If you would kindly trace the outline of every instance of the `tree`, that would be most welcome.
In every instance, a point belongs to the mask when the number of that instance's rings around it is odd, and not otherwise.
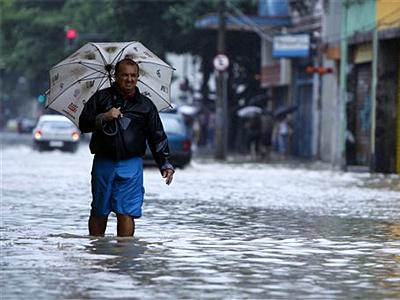
[[[139,40],[162,58],[167,52],[186,53],[201,57],[204,81],[202,90],[205,98],[208,93],[207,80],[213,71],[212,60],[216,53],[216,32],[212,30],[202,30],[195,28],[195,21],[203,15],[217,10],[218,1],[214,0],[173,1],[105,0],[93,1],[71,0],[39,0],[35,1],[23,0],[0,0],[1,19],[0,24],[2,29],[0,35],[1,51],[0,68],[2,76],[2,92],[12,98],[19,78],[25,79],[29,86],[27,97],[40,95],[47,89],[49,69],[68,54],[65,47],[65,27],[70,26],[78,30],[77,48],[90,40],[117,41]],[[230,32],[227,37],[227,49],[237,72],[230,72],[233,83],[237,85],[241,81],[246,83],[249,88],[246,92],[250,94],[255,92],[257,84],[254,80],[254,75],[259,69],[259,46],[258,37],[253,33]],[[232,0],[230,1],[247,13],[255,12],[257,1]],[[21,105],[27,99],[19,99],[17,105]],[[237,99],[234,91],[229,99]]]
[[[218,0],[168,1],[147,1],[145,4],[141,1],[117,0],[114,4],[115,17],[122,25],[114,27],[114,34],[121,40],[141,40],[158,54],[165,54],[166,52],[187,53],[201,57],[202,61],[201,70],[204,78],[202,88],[203,97],[207,97],[208,91],[207,82],[210,74],[214,71],[212,61],[216,53],[216,31],[195,28],[195,21],[206,14],[217,11]],[[237,85],[241,82],[245,82],[248,88],[244,91],[245,97],[258,92],[259,82],[254,79],[254,75],[259,72],[260,50],[260,43],[259,38],[256,34],[247,32],[229,32],[227,36],[227,52],[237,70],[235,74],[230,68],[230,77]],[[235,5],[240,8],[246,13],[256,13],[257,1],[230,1]],[[231,91],[229,99],[236,99],[235,91]]]
[[[46,7],[49,1],[39,2],[40,6],[34,6],[28,1],[21,1],[1,0],[0,4],[1,16],[1,55],[0,66],[2,70],[2,94],[9,96],[16,105],[23,103],[26,99],[22,96],[14,99],[14,92],[19,90],[17,84],[22,82],[26,82],[28,86],[28,90],[32,95],[38,94],[43,90],[45,81],[47,81],[47,74],[42,71],[59,57],[57,49],[53,46],[63,39],[62,35],[63,29],[60,23],[60,16],[53,14],[48,10],[43,9],[41,6]],[[62,5],[62,2],[57,2],[57,5]]]

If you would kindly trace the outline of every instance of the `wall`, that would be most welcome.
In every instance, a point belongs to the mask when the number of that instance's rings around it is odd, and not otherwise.
[[[344,0],[344,4],[348,5],[348,15],[347,22],[346,35],[349,36],[359,31],[366,31],[370,30],[375,27],[376,9],[376,0]]]
[[[395,26],[399,27],[400,9],[400,1],[390,0],[377,0],[376,3],[376,16],[379,27],[380,30],[386,28]]]

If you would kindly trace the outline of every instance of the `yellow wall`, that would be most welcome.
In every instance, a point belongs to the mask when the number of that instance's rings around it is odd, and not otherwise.
[[[379,29],[391,27],[400,27],[400,0],[376,0],[376,16]]]

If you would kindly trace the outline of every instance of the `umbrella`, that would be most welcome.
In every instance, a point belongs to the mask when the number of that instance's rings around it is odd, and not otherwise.
[[[281,106],[276,109],[273,114],[275,118],[276,117],[281,117],[287,114],[294,112],[298,108],[297,105],[293,105],[291,106]]]
[[[199,108],[195,106],[187,105],[183,105],[178,107],[178,111],[182,114],[187,115],[194,115],[198,113],[199,112]]]
[[[237,111],[237,115],[240,117],[244,118],[249,117],[253,117],[261,114],[263,109],[257,106],[245,106]]]
[[[142,94],[150,98],[159,110],[171,107],[170,94],[170,87],[172,76],[173,68],[159,58],[139,42],[110,43],[87,43],[71,55],[50,69],[50,87],[47,93],[46,102],[46,108],[50,108],[61,113],[67,117],[78,126],[79,117],[85,104],[88,100],[96,91],[110,86],[113,81],[114,69],[116,63],[120,60],[126,58],[130,58],[137,62],[140,68],[139,79],[137,85]]]

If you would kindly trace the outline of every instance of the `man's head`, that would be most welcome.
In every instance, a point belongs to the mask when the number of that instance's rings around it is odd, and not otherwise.
[[[135,89],[138,80],[139,74],[139,65],[134,61],[130,59],[123,59],[116,64],[115,69],[115,77],[116,83],[121,92],[125,95],[131,94]]]

